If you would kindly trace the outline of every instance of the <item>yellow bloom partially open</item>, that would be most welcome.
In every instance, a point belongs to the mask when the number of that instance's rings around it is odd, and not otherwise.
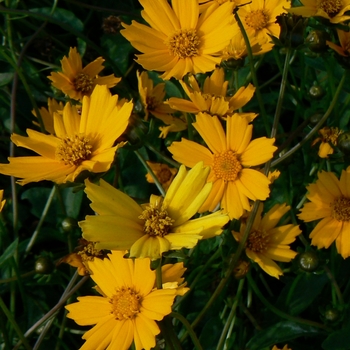
[[[121,108],[117,108],[118,95],[112,96],[106,86],[96,86],[91,97],[84,96],[81,114],[77,111],[76,107],[68,103],[64,108],[62,114],[54,113],[54,127],[55,135],[47,135],[27,128],[28,137],[13,134],[11,139],[16,145],[36,152],[39,156],[15,157],[9,157],[10,164],[0,164],[0,173],[20,178],[18,183],[22,185],[32,182],[48,180],[58,183],[63,183],[74,180],[84,170],[96,173],[106,172],[110,167],[114,159],[115,153],[118,147],[124,146],[124,142],[114,146],[115,141],[126,129],[133,106],[131,102],[125,103]]]
[[[83,68],[81,57],[76,48],[70,48],[68,57],[65,56],[61,61],[62,68],[62,72],[52,72],[48,78],[52,81],[52,85],[66,94],[71,98],[77,100],[82,100],[83,96],[90,96],[93,90],[96,85],[105,85],[109,88],[114,87],[121,79],[114,76],[113,74],[105,77],[99,77],[98,74],[104,69],[103,64],[104,60],[101,56]]]
[[[212,187],[212,183],[206,183],[209,169],[203,167],[203,163],[198,163],[192,170],[188,171],[182,166],[169,188],[164,198],[159,196],[152,195],[149,203],[141,206],[127,195],[100,179],[100,186],[87,181],[85,191],[92,202],[90,206],[99,215],[87,216],[85,220],[79,223],[85,239],[96,242],[96,249],[130,250],[130,257],[149,257],[153,260],[160,258],[163,252],[174,249],[193,248],[200,239],[212,237],[221,233],[223,227],[229,220],[228,216],[219,211],[213,214],[190,220],[197,212],[208,196]]]
[[[213,4],[199,16],[199,9],[198,0],[172,0],[172,8],[166,0],[139,0],[144,9],[141,14],[149,26],[132,21],[131,25],[122,24],[126,29],[120,32],[138,50],[143,53],[138,56],[137,62],[146,69],[164,72],[161,78],[166,79],[174,78],[181,79],[186,73],[201,73],[213,70],[216,64],[220,64],[220,57],[216,56],[229,42],[233,34],[232,29],[234,19],[232,13],[233,3],[228,2],[220,6]]]
[[[84,350],[109,349],[128,350],[133,341],[137,350],[149,350],[156,345],[155,336],[161,332],[156,322],[161,320],[172,311],[172,306],[176,293],[176,288],[154,289],[156,277],[155,272],[150,269],[150,259],[123,259],[124,252],[114,251],[108,255],[109,259],[100,260],[96,259],[88,264],[92,273],[91,277],[97,285],[97,290],[103,295],[99,296],[88,296],[78,297],[78,302],[65,306],[68,311],[67,317],[72,319],[80,326],[95,325],[92,329],[86,332],[82,338],[86,341],[80,349]]]
[[[318,179],[315,184],[310,184],[307,188],[308,192],[307,197],[311,203],[306,203],[298,216],[302,221],[309,222],[321,219],[312,231],[310,235],[311,243],[319,248],[328,248],[335,240],[338,253],[341,254],[344,259],[350,256],[349,231],[350,233],[350,167],[343,171],[339,180],[334,173],[322,171],[318,175]]]
[[[229,214],[230,218],[239,219],[245,210],[251,211],[251,207],[248,199],[255,200],[265,200],[269,195],[269,179],[259,171],[250,168],[264,163],[273,157],[273,153],[277,148],[273,146],[274,140],[263,137],[251,141],[253,126],[248,124],[248,119],[237,114],[227,117],[226,135],[218,117],[213,117],[205,113],[198,113],[197,120],[193,125],[209,147],[209,149],[195,142],[184,139],[179,142],[175,142],[168,148],[175,160],[189,167],[193,167],[198,161],[203,161],[205,166],[209,166],[211,170],[207,182],[213,182],[213,187],[209,196],[201,208],[201,211],[213,210],[219,205]]]
[[[262,217],[263,204],[261,202],[251,230],[248,237],[245,250],[248,257],[259,265],[265,272],[274,277],[279,278],[283,273],[280,267],[274,261],[289,262],[298,254],[291,250],[289,246],[301,232],[298,226],[291,224],[280,226],[276,226],[284,214],[286,214],[291,208],[285,204],[276,204]],[[236,240],[238,241],[242,240],[246,225],[245,223],[241,223],[240,232],[232,232]]]
[[[323,158],[327,158],[329,154],[330,155],[334,153],[334,148],[337,144],[337,141],[339,136],[343,131],[338,129],[337,127],[326,127],[328,126],[321,128],[318,132],[320,136],[317,138],[312,142],[312,146],[318,143],[319,142],[321,142],[320,145],[318,153],[319,157]]]

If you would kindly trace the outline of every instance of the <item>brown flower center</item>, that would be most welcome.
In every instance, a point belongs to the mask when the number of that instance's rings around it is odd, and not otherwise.
[[[147,96],[146,98],[147,110],[152,111],[156,109],[161,103],[155,96]]]
[[[327,127],[327,126],[319,130],[319,134],[321,135],[322,141],[323,142],[329,142],[333,144],[335,146],[337,145],[337,141],[338,137],[342,132],[336,127]]]
[[[247,25],[255,30],[260,30],[266,27],[268,23],[269,19],[269,17],[267,13],[263,10],[257,10],[249,13],[245,18],[245,22]]]
[[[81,257],[83,263],[84,262],[89,261],[93,261],[95,257],[102,258],[105,256],[104,252],[101,250],[95,248],[95,246],[96,242],[93,242],[84,240],[83,244],[84,244],[78,252],[77,250],[77,254]]]
[[[142,296],[137,292],[133,289],[129,287],[123,287],[116,290],[115,294],[111,297],[109,301],[112,305],[111,312],[114,316],[116,320],[129,320],[135,318],[140,311],[141,304],[142,300]]]
[[[329,17],[333,17],[337,15],[342,8],[342,1],[340,0],[321,0],[318,6],[319,6],[319,8],[326,12],[329,16]]]
[[[161,184],[165,184],[166,183],[171,179],[172,175],[172,174],[168,167],[162,167],[160,171],[158,172],[157,176]]]
[[[79,165],[83,161],[88,159],[91,153],[92,146],[90,144],[90,140],[84,136],[75,134],[77,135],[71,136],[67,136],[63,139],[59,145],[56,150],[56,159],[63,162],[67,165]]]
[[[152,236],[159,236],[163,237],[168,234],[172,225],[174,220],[169,217],[167,211],[159,206],[149,205],[142,213],[139,217],[139,219],[144,220],[144,232]]]
[[[350,221],[350,199],[345,197],[339,197],[338,199],[337,197],[333,203],[331,203],[332,213],[331,215],[335,220],[340,221]]]
[[[79,73],[75,78],[73,82],[74,87],[76,91],[82,92],[84,94],[88,94],[92,91],[93,87],[93,79],[88,75],[84,73]]]
[[[182,59],[189,57],[198,56],[198,49],[200,42],[199,38],[198,38],[196,30],[192,29],[191,30],[181,29],[174,34],[168,39],[166,43],[170,51],[173,56],[177,56]]]
[[[256,253],[260,253],[266,251],[268,246],[269,240],[269,238],[267,234],[263,231],[254,231],[249,234],[249,235],[247,243],[247,248]]]
[[[213,170],[216,177],[225,181],[235,181],[239,174],[242,169],[242,166],[235,152],[230,150],[218,154],[214,154]]]

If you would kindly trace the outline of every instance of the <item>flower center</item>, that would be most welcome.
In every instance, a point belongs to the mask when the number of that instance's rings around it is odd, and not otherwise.
[[[249,235],[247,243],[247,248],[256,253],[260,253],[266,251],[269,241],[269,239],[265,232],[258,231],[254,231],[249,234]]]
[[[91,151],[92,147],[89,139],[82,135],[77,135],[72,136],[67,136],[63,139],[59,145],[56,150],[56,159],[63,162],[67,165],[79,165],[83,161],[89,158],[89,156],[92,152]]]
[[[139,219],[144,220],[144,232],[152,236],[159,236],[163,237],[167,235],[174,221],[174,220],[169,217],[167,211],[163,209],[159,206],[155,206],[151,204],[145,209],[139,217]]]
[[[111,312],[115,317],[116,320],[129,320],[135,318],[140,311],[141,304],[142,300],[142,296],[133,289],[129,287],[123,287],[116,290],[116,293],[111,297],[109,301],[112,305]]]
[[[76,91],[83,92],[81,93],[87,94],[91,92],[93,88],[93,79],[88,75],[84,73],[79,73],[75,78],[73,82],[74,87]]]
[[[241,164],[238,159],[236,153],[230,150],[218,154],[214,154],[214,159],[213,170],[216,177],[224,180],[225,181],[235,181],[238,176],[242,168]]]
[[[160,171],[158,172],[157,176],[161,184],[165,184],[166,183],[171,179],[172,175],[171,171],[166,167],[162,167]]]
[[[147,110],[152,111],[156,109],[157,107],[161,102],[154,96],[147,96],[146,98]]]
[[[245,22],[247,25],[255,30],[260,30],[266,27],[267,24],[269,20],[269,17],[267,13],[263,10],[257,10],[249,13],[245,18]]]
[[[93,261],[95,257],[102,258],[105,256],[105,255],[102,250],[96,249],[95,246],[96,242],[93,242],[84,240],[83,245],[79,251],[77,253],[81,258],[83,263],[84,262],[89,261]]]
[[[329,142],[336,146],[338,137],[342,132],[336,127],[325,127],[319,130],[319,132],[322,138],[322,142]]]
[[[338,199],[337,197],[333,203],[331,203],[332,213],[331,215],[335,220],[340,221],[350,221],[350,199],[345,197],[339,197]]]
[[[329,17],[333,17],[337,15],[341,9],[342,7],[342,1],[340,0],[321,0],[318,6],[321,9],[326,12],[329,16]]]
[[[168,39],[166,43],[172,55],[177,56],[182,59],[189,57],[196,56],[198,55],[198,47],[200,43],[196,30],[192,29],[191,30],[181,29]]]

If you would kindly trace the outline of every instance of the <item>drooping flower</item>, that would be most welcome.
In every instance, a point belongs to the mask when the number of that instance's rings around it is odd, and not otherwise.
[[[288,10],[288,12],[305,17],[322,17],[328,19],[332,23],[340,23],[346,21],[350,19],[350,15],[345,15],[345,11],[346,12],[350,10],[350,0],[299,0],[304,6],[294,7]]]
[[[188,100],[172,97],[168,101],[169,105],[174,109],[190,113],[196,114],[200,112],[205,112],[213,115],[224,116],[244,106],[253,96],[255,89],[251,83],[246,88],[242,87],[231,97],[226,97],[227,95],[228,81],[225,81],[225,73],[222,68],[218,68],[209,76],[205,80],[202,89],[200,88],[198,83],[194,76],[189,76],[187,85],[184,81],[179,81],[185,92],[190,99],[190,101]]]
[[[197,74],[213,70],[216,64],[220,64],[220,57],[216,56],[229,42],[232,36],[233,20],[232,10],[233,3],[228,2],[220,6],[213,4],[199,16],[199,9],[198,0],[172,0],[172,8],[166,0],[139,0],[144,9],[141,14],[149,26],[132,21],[131,25],[122,24],[126,29],[120,32],[142,54],[137,55],[137,62],[147,70],[154,70],[163,72],[162,79],[169,79],[173,77],[180,79],[187,73]]]
[[[126,143],[114,144],[117,139],[126,129],[133,106],[131,102],[125,103],[121,108],[117,107],[118,95],[112,96],[106,86],[97,85],[90,97],[84,96],[81,115],[77,111],[76,107],[68,103],[64,107],[62,114],[54,113],[54,127],[55,135],[47,135],[27,128],[28,137],[13,134],[11,139],[16,145],[36,152],[39,156],[17,157],[9,157],[10,164],[0,164],[0,173],[21,178],[17,182],[22,185],[32,182],[47,180],[59,183],[74,181],[79,174],[85,170],[95,173],[107,172],[113,162],[116,150]]]
[[[148,166],[149,166],[161,184],[164,190],[166,191],[169,187],[175,176],[177,172],[177,170],[178,169],[169,167],[167,164],[162,163],[158,163],[147,161]],[[146,175],[146,180],[150,183],[154,183],[154,181],[152,177],[148,172]]]
[[[133,341],[137,350],[149,350],[156,345],[155,336],[161,332],[156,322],[162,320],[171,310],[176,293],[176,288],[154,289],[156,277],[155,272],[150,269],[150,259],[123,259],[124,252],[112,251],[108,259],[101,260],[97,259],[88,263],[89,268],[92,272],[91,278],[97,285],[97,290],[102,296],[88,296],[78,297],[78,302],[65,306],[69,312],[66,316],[82,326],[95,325],[81,337],[86,341],[80,350],[112,349],[128,350]]]
[[[323,158],[327,158],[329,154],[330,155],[334,153],[334,148],[337,144],[338,136],[343,132],[336,127],[326,127],[328,126],[321,128],[318,132],[320,136],[320,137],[316,138],[312,143],[312,146],[321,141],[318,153],[319,157]]]
[[[327,45],[332,49],[338,53],[340,55],[344,57],[348,57],[350,54],[350,32],[348,32],[341,30],[337,29],[338,38],[340,43],[340,46],[335,44],[334,43],[330,41],[326,41]]]
[[[246,32],[250,38],[256,37],[258,41],[264,40],[271,41],[270,35],[275,37],[279,37],[280,31],[280,27],[276,20],[277,16],[287,12],[286,9],[291,7],[290,1],[286,0],[252,0],[254,1],[248,2],[239,8],[238,13]]]
[[[316,183],[307,186],[308,193],[307,196],[311,203],[306,203],[298,216],[302,221],[309,222],[321,219],[311,233],[310,238],[312,239],[311,244],[320,248],[328,248],[335,240],[338,253],[341,254],[344,259],[350,256],[349,231],[350,233],[350,191],[349,187],[350,179],[350,166],[346,171],[343,170],[339,180],[334,173],[323,171],[318,173],[318,178]]]
[[[276,226],[280,220],[291,208],[285,204],[276,204],[262,217],[263,204],[260,203],[253,225],[248,237],[245,250],[248,257],[259,265],[265,272],[274,277],[278,278],[283,274],[282,270],[274,261],[287,262],[291,260],[298,254],[291,250],[289,246],[301,232],[299,226],[291,224],[280,226]],[[241,223],[240,232],[232,232],[237,241],[241,241],[246,227],[246,223]]]
[[[0,190],[0,212],[1,212],[6,202],[6,200],[3,200],[3,198],[4,190]]]
[[[163,252],[174,249],[193,248],[200,239],[212,237],[221,233],[223,227],[229,220],[228,216],[219,211],[210,215],[190,220],[197,212],[208,196],[212,187],[212,183],[206,183],[209,168],[204,168],[202,163],[198,163],[192,170],[188,171],[182,166],[169,188],[165,197],[152,195],[149,204],[139,205],[127,195],[100,179],[100,186],[87,181],[85,191],[92,202],[90,206],[99,215],[87,216],[85,220],[79,223],[85,239],[96,242],[96,248],[101,249],[124,250],[130,250],[130,257],[149,257],[153,260],[160,258]]]
[[[62,68],[62,72],[52,72],[48,78],[52,81],[52,85],[66,94],[71,98],[77,100],[82,100],[84,96],[90,96],[96,85],[105,85],[109,88],[114,87],[121,79],[114,76],[113,74],[105,77],[99,77],[98,74],[104,69],[103,64],[104,60],[101,56],[83,68],[81,57],[76,48],[70,48],[68,57],[64,56],[61,62]]]
[[[242,216],[244,209],[250,211],[251,207],[248,199],[255,200],[265,200],[269,195],[269,179],[259,171],[250,168],[264,163],[273,157],[273,152],[277,149],[273,144],[275,139],[259,138],[251,141],[253,126],[249,125],[247,119],[236,114],[227,117],[226,135],[218,117],[213,117],[205,113],[199,113],[196,121],[193,125],[206,143],[209,149],[195,142],[184,139],[179,142],[173,142],[169,149],[175,160],[189,167],[193,167],[198,161],[203,161],[205,166],[209,166],[211,170],[207,182],[213,182],[213,187],[209,196],[201,208],[201,211],[213,211],[219,203],[224,210],[229,213],[230,218],[238,219]]]

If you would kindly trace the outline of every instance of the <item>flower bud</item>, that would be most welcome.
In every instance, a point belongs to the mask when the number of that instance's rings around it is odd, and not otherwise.
[[[337,141],[338,148],[346,155],[350,155],[350,132],[345,132],[341,134],[340,134]]]
[[[297,259],[299,267],[304,271],[309,272],[313,272],[318,268],[320,260],[316,252],[312,251],[307,251],[300,254],[299,254]]]
[[[61,223],[62,230],[66,233],[68,233],[72,231],[76,226],[77,228],[77,224],[76,220],[70,217],[66,217]]]
[[[285,47],[297,48],[304,43],[304,31],[306,26],[307,20],[301,16],[296,15],[288,13],[284,13],[279,16],[277,16],[276,21],[280,26],[281,28],[279,39],[279,44]]]
[[[53,271],[55,266],[54,265],[50,258],[47,256],[42,256],[38,258],[35,263],[35,272],[38,274],[49,274]]]
[[[308,35],[306,39],[306,43],[311,52],[320,53],[325,52],[328,48],[327,44],[326,43],[328,34],[326,32],[318,30],[312,30]]]
[[[325,94],[325,92],[323,88],[315,82],[313,86],[309,89],[308,93],[309,97],[313,100],[318,100],[322,99]]]

